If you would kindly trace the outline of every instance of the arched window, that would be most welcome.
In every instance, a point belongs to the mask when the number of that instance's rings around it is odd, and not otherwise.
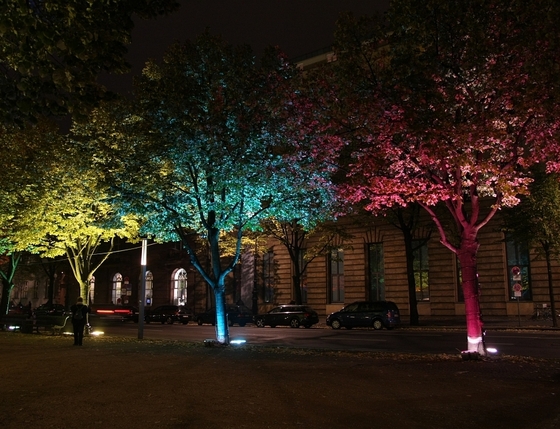
[[[145,305],[147,306],[151,306],[153,301],[153,275],[151,271],[147,271],[146,273],[145,280]]]
[[[95,289],[95,278],[93,275],[90,280],[89,287],[89,299],[87,302],[90,304],[94,303]]]
[[[178,305],[186,305],[187,301],[187,272],[182,268],[174,270],[172,281],[173,293],[173,304]]]
[[[121,303],[122,289],[123,279],[121,274],[120,273],[116,273],[113,277],[112,289],[112,293],[111,298],[113,304],[117,304]]]

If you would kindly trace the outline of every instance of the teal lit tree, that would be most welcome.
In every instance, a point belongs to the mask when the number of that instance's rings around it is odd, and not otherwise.
[[[285,120],[293,104],[289,96],[292,79],[297,71],[286,63],[282,55],[271,48],[259,66],[249,46],[234,47],[206,33],[195,41],[171,46],[161,63],[149,62],[136,83],[136,99],[134,109],[121,106],[97,111],[86,125],[76,128],[76,139],[94,151],[94,160],[124,204],[144,218],[143,233],[160,241],[181,240],[189,254],[193,265],[213,289],[217,313],[216,336],[219,343],[229,344],[229,335],[225,311],[225,279],[238,262],[244,230],[260,230],[260,221],[266,218],[299,219],[306,225],[316,221],[303,202],[329,186],[327,171],[307,168],[308,160],[298,158],[293,149],[297,133],[289,130],[295,125]],[[190,235],[204,239],[210,257],[210,268],[202,263]],[[235,236],[234,253],[224,241],[226,234]],[[224,257],[225,246],[229,255]]]

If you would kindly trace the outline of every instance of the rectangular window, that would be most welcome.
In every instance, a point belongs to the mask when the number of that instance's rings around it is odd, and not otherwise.
[[[271,250],[263,255],[263,295],[264,302],[268,303],[273,302],[274,294],[274,255]]]
[[[423,301],[429,301],[429,281],[428,248],[427,243],[423,240],[413,240],[413,254],[414,258],[413,265],[416,290],[416,297],[418,302]]]
[[[369,286],[368,295],[370,300],[374,301],[381,300],[385,300],[384,262],[383,245],[382,243],[370,243],[368,246],[368,268]]]
[[[330,278],[330,303],[344,303],[344,252],[341,248],[336,250],[332,250],[329,256]]]
[[[302,268],[305,267],[305,261],[304,257],[306,253],[306,249],[299,249],[298,260],[299,258],[299,264],[300,270],[304,271],[300,273],[301,275],[301,292],[302,304],[308,303],[307,302],[307,275],[306,270]]]
[[[528,301],[532,301],[532,290],[530,280],[530,258],[527,243],[516,242],[511,236],[506,235],[506,248],[509,294],[510,300]]]

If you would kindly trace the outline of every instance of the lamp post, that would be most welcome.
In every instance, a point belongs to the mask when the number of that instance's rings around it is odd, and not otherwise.
[[[144,318],[145,308],[146,279],[147,250],[147,239],[142,239],[141,262],[141,278],[139,290],[139,303],[138,326],[138,339],[143,339]]]

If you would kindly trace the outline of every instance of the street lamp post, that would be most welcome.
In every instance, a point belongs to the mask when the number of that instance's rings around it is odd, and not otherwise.
[[[147,239],[142,239],[141,262],[141,278],[139,290],[139,298],[138,303],[139,303],[138,326],[138,339],[143,339],[144,318],[145,308],[146,281],[146,275],[147,253]]]

